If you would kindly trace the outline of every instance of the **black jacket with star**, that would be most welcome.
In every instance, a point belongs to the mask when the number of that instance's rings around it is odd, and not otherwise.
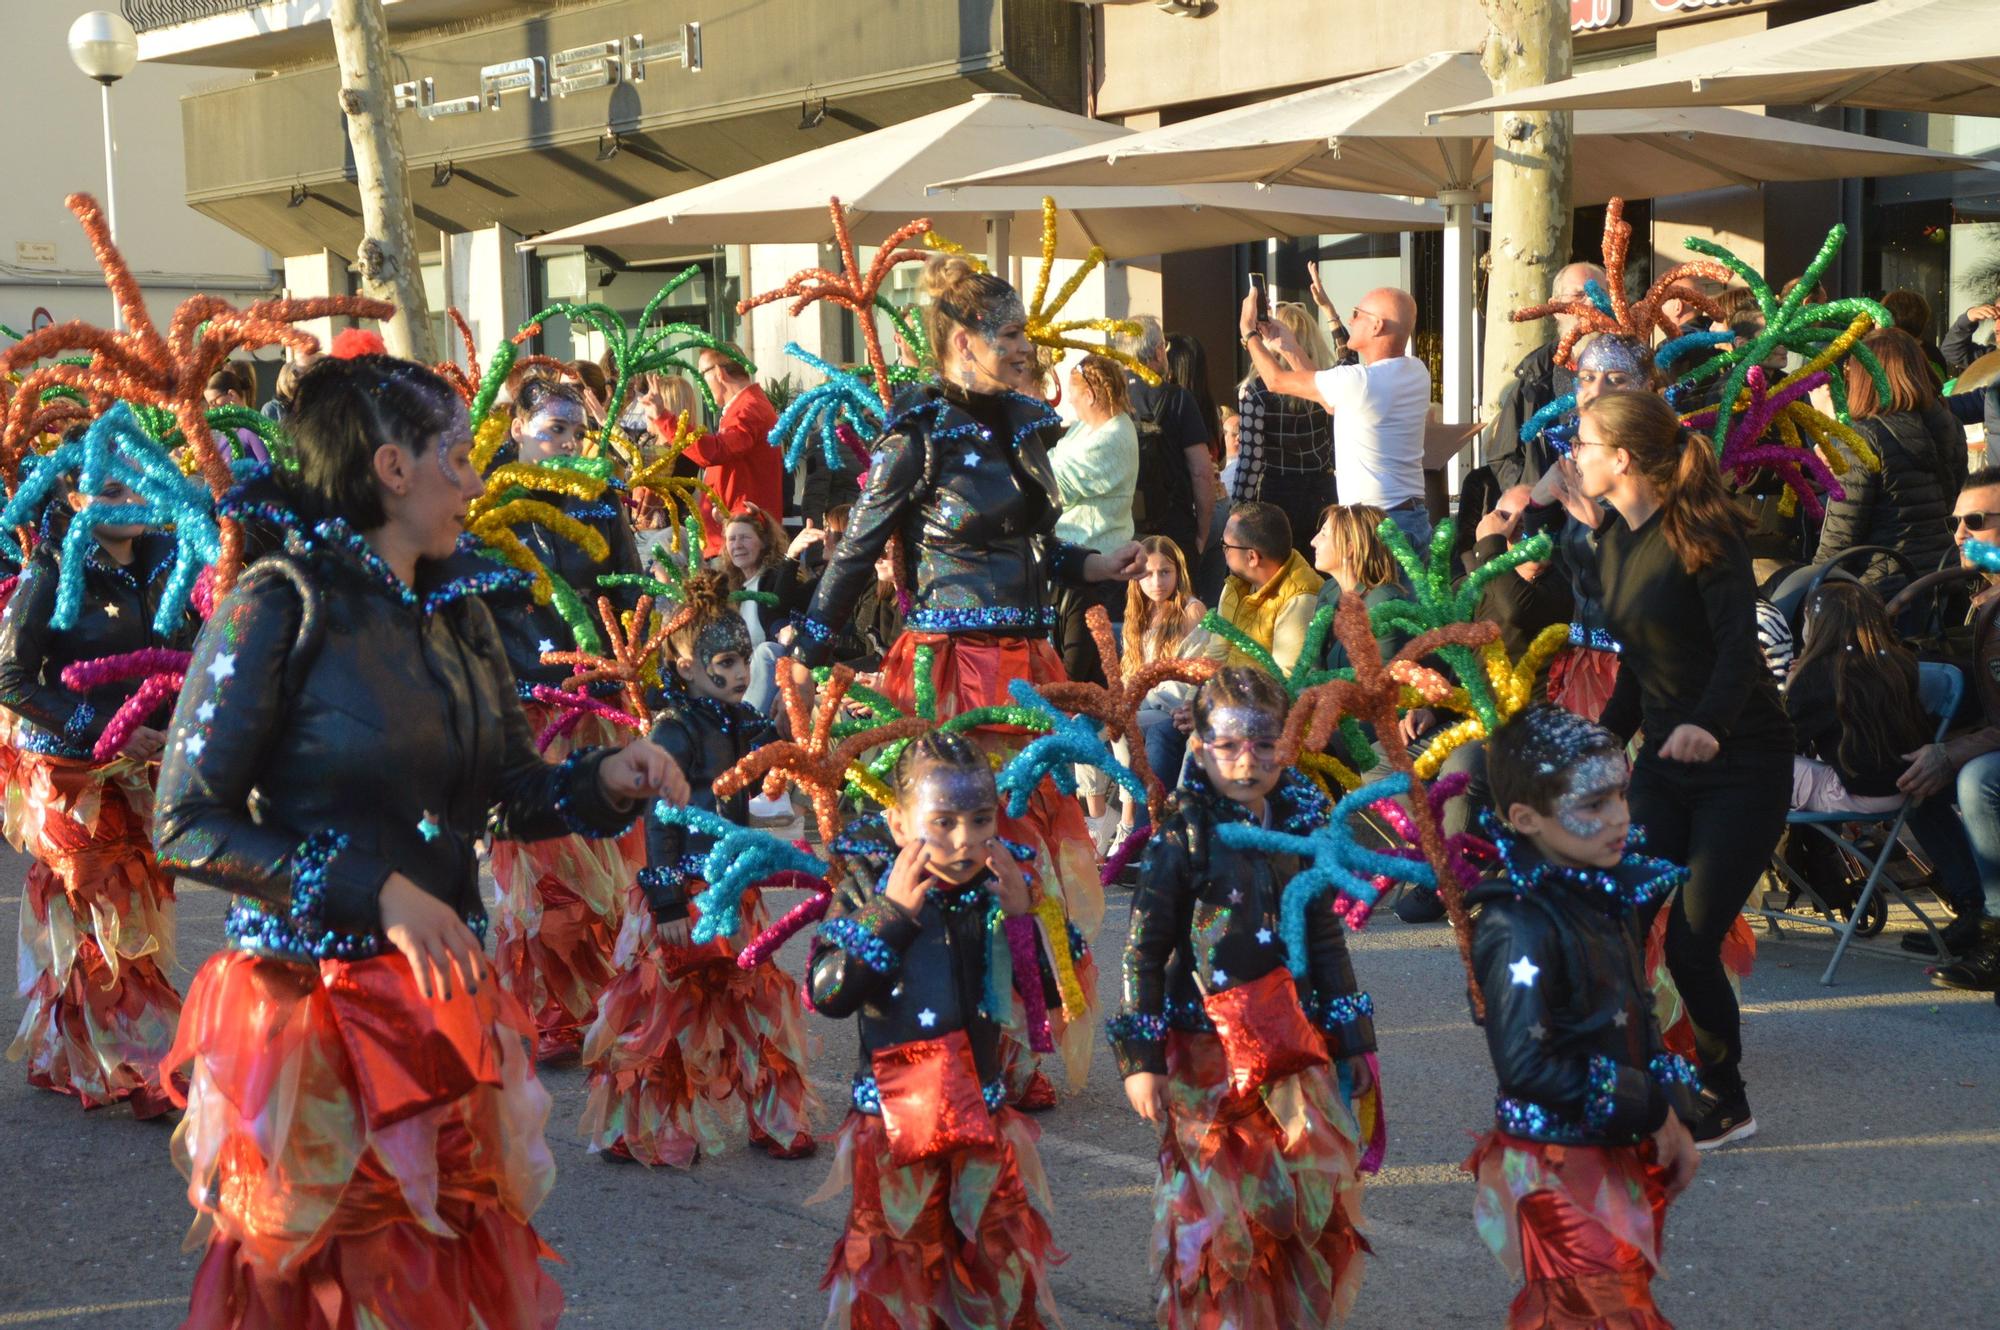
[[[739,825],[747,825],[750,788],[726,800],[718,800],[712,788],[716,779],[750,752],[777,737],[772,722],[747,705],[697,697],[676,688],[657,712],[650,739],[672,755],[686,776],[691,792],[689,806],[705,809]],[[714,841],[708,835],[646,817],[647,866],[638,877],[659,923],[688,918],[688,881],[699,873],[687,860],[707,853]]]
[[[861,1078],[872,1075],[871,1056],[877,1050],[965,1031],[982,1084],[993,1084],[1002,1074],[999,1039],[1003,1014],[994,1012],[987,990],[993,948],[1006,946],[994,933],[1003,926],[990,870],[957,889],[934,884],[914,913],[883,895],[894,846],[884,846],[884,854],[852,854],[852,844],[836,844],[850,866],[813,941],[810,965],[810,990],[814,1007],[826,1017],[857,1019]],[[1044,964],[1034,980],[1051,990],[1053,979]]]
[[[914,606],[906,625],[920,631],[984,631],[1045,634],[1056,620],[1052,584],[1080,585],[1088,552],[1053,535],[1060,504],[1048,451],[1064,426],[1046,404],[1019,394],[970,394],[931,383],[904,395],[876,447],[866,485],[814,596],[795,654],[811,665],[826,664],[836,632],[849,621],[864,591],[875,583],[875,563],[893,536],[900,536]]]
[[[605,574],[636,574],[643,571],[634,535],[615,488],[609,486],[596,501],[567,495],[536,495],[605,537],[608,557],[595,561],[577,544],[537,523],[523,522],[511,530],[553,576],[562,578],[579,595],[595,622],[598,596],[606,596],[621,609],[631,609],[639,596],[633,589],[600,589],[596,579]],[[511,669],[520,686],[560,685],[572,672],[569,666],[543,664],[544,652],[575,650],[575,638],[553,602],[544,605],[523,592],[489,599]]]
[[[378,895],[391,872],[398,872],[472,922],[483,923],[475,841],[483,835],[529,841],[568,834],[617,835],[630,825],[635,810],[614,808],[598,783],[604,749],[579,750],[557,765],[538,753],[493,621],[477,594],[510,575],[471,555],[418,566],[418,586],[407,587],[346,527],[328,523],[310,546],[294,538],[291,554],[264,559],[245,572],[202,631],[170,727],[156,805],[155,843],[163,869],[244,896],[227,927],[238,947],[297,959],[375,955],[383,949]]]
[[[1508,1135],[1557,1144],[1624,1145],[1641,1141],[1661,1126],[1671,1106],[1686,1116],[1692,1076],[1686,1064],[1664,1050],[1644,969],[1644,908],[1686,878],[1686,870],[1666,861],[1630,852],[1611,870],[1562,869],[1548,863],[1526,842],[1498,828],[1489,817],[1487,830],[1501,851],[1500,871],[1468,893],[1468,905],[1474,908],[1473,965],[1486,1006],[1485,1030],[1500,1089],[1495,1112],[1496,1127]]]
[[[1301,868],[1297,856],[1231,849],[1215,833],[1218,823],[1250,820],[1247,808],[1216,793],[1200,772],[1190,772],[1177,793],[1174,807],[1148,846],[1133,899],[1131,933],[1123,958],[1123,1000],[1120,1013],[1107,1024],[1123,1075],[1166,1072],[1165,1031],[1213,1032],[1200,997],[1258,979],[1287,964],[1279,923],[1282,888]],[[1307,910],[1308,974],[1294,977],[1302,1009],[1325,1035],[1329,1054],[1337,1059],[1375,1051],[1372,1002],[1357,988],[1343,928],[1329,900],[1321,900]],[[1331,807],[1310,780],[1292,768],[1268,797],[1273,829],[1303,835],[1327,823]]]
[[[176,549],[173,537],[149,532],[135,539],[132,564],[120,566],[95,541],[89,544],[78,617],[70,630],[53,628],[61,570],[59,540],[44,540],[28,558],[0,620],[0,704],[23,719],[15,743],[27,750],[78,759],[90,759],[92,748],[120,706],[137,691],[139,680],[111,683],[82,695],[61,684],[62,669],[78,662],[150,648],[186,649],[198,624],[191,612],[183,615],[171,633],[157,633],[152,624],[171,570]]]

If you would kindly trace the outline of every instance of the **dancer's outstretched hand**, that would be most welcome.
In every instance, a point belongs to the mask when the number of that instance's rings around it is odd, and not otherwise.
[[[1148,1121],[1157,1124],[1165,1123],[1168,1115],[1167,1090],[1167,1078],[1159,1074],[1141,1071],[1128,1075],[1124,1082],[1128,1100],[1135,1112]]]
[[[475,993],[490,969],[478,938],[451,907],[428,893],[404,875],[392,872],[379,892],[378,905],[386,937],[410,963],[419,992],[427,1000],[449,1001],[456,992]]]
[[[673,758],[661,747],[646,739],[636,739],[605,759],[599,768],[599,779],[605,793],[616,802],[625,803],[658,797],[675,806],[685,806],[690,796],[690,790],[684,774]]]

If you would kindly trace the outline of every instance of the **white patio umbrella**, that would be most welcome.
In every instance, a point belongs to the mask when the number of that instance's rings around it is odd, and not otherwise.
[[[1354,189],[1437,198],[1446,205],[1444,395],[1447,421],[1467,422],[1471,411],[1473,204],[1490,195],[1493,128],[1490,122],[1462,118],[1431,125],[1426,112],[1489,94],[1491,85],[1471,53],[1439,51],[1399,68],[984,172],[965,174],[946,183],[961,186],[1009,184],[1055,189],[1088,184],[1234,181]],[[1728,109],[1697,108],[1681,110],[1593,111],[1575,117],[1573,186],[1576,203],[1598,203],[1613,197],[1649,197],[1732,185],[1967,168],[1972,160],[1913,146]]]
[[[523,248],[564,244],[598,244],[635,259],[668,255],[706,244],[807,243],[833,239],[827,199],[838,195],[857,243],[878,243],[909,219],[927,215],[941,236],[1004,260],[1013,228],[1039,235],[1043,190],[1016,186],[926,191],[933,182],[953,174],[1017,162],[1059,148],[1110,142],[1133,132],[1006,95],[983,94],[952,107],[531,239]],[[1435,230],[1445,223],[1442,210],[1377,195],[1305,188],[1266,190],[1231,184],[1186,186],[1177,184],[1066,189],[1057,192],[1060,257],[1082,257],[1094,243],[1114,259],[1327,232]]]
[[[1761,32],[1450,108],[1447,115],[1517,108],[1607,108],[1754,104],[1844,106],[2000,117],[2000,5],[1993,0],[1877,0]]]

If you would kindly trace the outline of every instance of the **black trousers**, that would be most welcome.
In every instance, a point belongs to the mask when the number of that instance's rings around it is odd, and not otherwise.
[[[1649,749],[1635,764],[1629,794],[1633,820],[1646,830],[1645,852],[1688,866],[1689,878],[1664,907],[1670,911],[1665,941],[1666,962],[1694,1029],[1701,1072],[1708,1087],[1723,1095],[1741,1089],[1741,1033],[1738,1003],[1721,960],[1721,943],[1764,871],[1783,832],[1790,799],[1791,754],[1784,752],[1734,752],[1725,740],[1720,754],[1708,764],[1659,760]]]
[[[1108,580],[1076,588],[1064,587],[1059,589],[1057,597],[1058,622],[1055,643],[1068,677],[1071,681],[1107,684],[1097,648],[1088,628],[1086,614],[1091,606],[1103,606],[1114,626],[1122,624],[1129,585],[1123,581]]]

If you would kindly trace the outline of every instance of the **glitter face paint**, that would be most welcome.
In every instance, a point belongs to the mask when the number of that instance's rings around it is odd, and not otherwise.
[[[948,881],[960,883],[972,880],[982,871],[998,818],[998,794],[990,771],[933,763],[919,769],[907,785],[903,796],[909,831],[919,837],[927,850],[930,871]]]
[[[719,655],[732,652],[748,659],[753,651],[749,630],[743,620],[733,612],[716,620],[698,633],[695,642],[695,659],[705,665]]]
[[[1222,706],[1207,711],[1200,733],[1203,743],[1225,758],[1247,748],[1264,761],[1266,748],[1271,749],[1270,758],[1275,759],[1275,747],[1282,736],[1283,718],[1269,711],[1249,706]]]
[[[1607,830],[1610,821],[1602,815],[1584,811],[1586,807],[1607,795],[1624,791],[1630,782],[1629,766],[1623,754],[1618,752],[1597,752],[1569,765],[1566,771],[1566,790],[1556,801],[1555,817],[1564,830],[1574,836],[1587,840],[1599,837]]]
[[[934,762],[918,770],[908,795],[912,807],[921,819],[935,813],[969,814],[998,808],[998,793],[991,773]]]
[[[573,438],[580,440],[586,427],[584,413],[580,406],[567,398],[551,397],[536,408],[523,429],[524,440],[533,442],[540,457],[574,455]]]
[[[1609,334],[1600,334],[1590,339],[1578,354],[1578,371],[1592,370],[1608,374],[1621,374],[1636,382],[1644,383],[1648,375],[1651,360],[1645,349],[1625,338]]]

